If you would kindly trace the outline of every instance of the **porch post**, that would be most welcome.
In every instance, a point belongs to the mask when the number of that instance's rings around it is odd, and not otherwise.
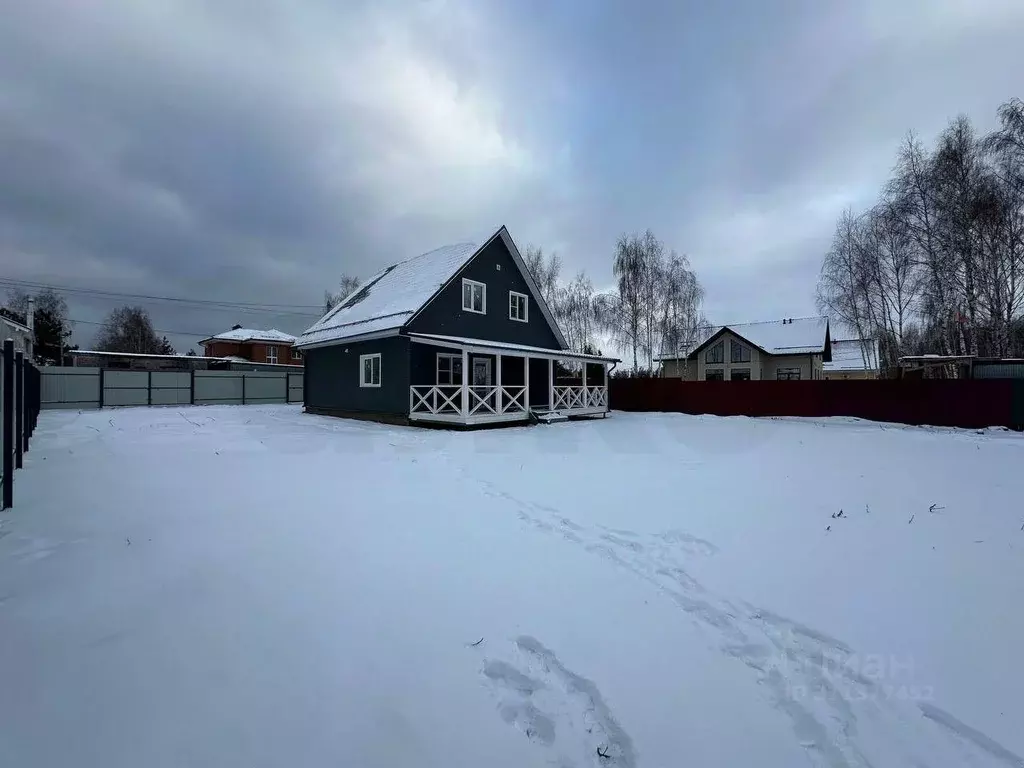
[[[500,353],[496,355],[496,384],[497,388],[496,395],[496,409],[498,414],[502,413],[503,400],[502,399],[502,356]]]
[[[529,388],[529,362],[530,358],[528,356],[524,356],[524,382],[525,386],[524,403],[524,408],[528,413],[530,409]]]
[[[554,411],[554,360],[550,358],[548,360],[548,378],[549,390],[548,407],[549,411]]]
[[[602,363],[604,392],[604,409],[606,412],[609,408],[610,400],[608,390],[608,367],[607,363]]]
[[[461,394],[461,415],[464,419],[468,417],[468,387],[469,375],[468,350],[462,349],[462,371]]]

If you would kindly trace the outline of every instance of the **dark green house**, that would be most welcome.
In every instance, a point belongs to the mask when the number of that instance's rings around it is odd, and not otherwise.
[[[566,342],[506,228],[502,226],[478,244],[464,243],[442,247],[387,267],[350,295],[301,335],[296,344],[305,358],[305,407],[308,412],[412,423],[427,422],[469,426],[528,421],[532,414],[542,419],[602,416],[608,412],[608,369],[617,359],[568,351]]]

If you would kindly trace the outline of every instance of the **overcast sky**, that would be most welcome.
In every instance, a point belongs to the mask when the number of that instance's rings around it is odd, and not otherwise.
[[[316,306],[343,271],[365,278],[387,264],[506,223],[520,247],[535,243],[562,255],[567,276],[583,268],[600,287],[610,285],[614,242],[619,233],[650,228],[672,249],[688,254],[707,291],[706,311],[713,322],[738,322],[811,314],[818,266],[841,209],[871,204],[909,128],[930,139],[957,113],[967,113],[982,131],[993,127],[997,105],[1020,93],[1024,68],[1024,3],[1019,0],[740,0],[631,3],[585,0],[362,2],[251,0],[0,0],[0,278],[128,293]],[[316,318],[193,309],[169,303],[144,302],[155,320],[180,350],[235,323],[299,332]],[[115,299],[69,294],[77,342],[87,347]]]

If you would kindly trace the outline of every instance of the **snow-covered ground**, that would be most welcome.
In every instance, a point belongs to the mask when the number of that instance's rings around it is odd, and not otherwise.
[[[604,421],[461,434],[305,416],[294,406],[45,412],[16,486],[16,508],[0,515],[0,766],[201,766],[608,766],[1021,766],[1024,749],[1024,672],[1024,435],[906,428],[843,420],[811,421],[617,414]]]

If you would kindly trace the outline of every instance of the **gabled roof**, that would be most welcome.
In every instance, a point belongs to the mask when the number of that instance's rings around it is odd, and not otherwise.
[[[714,327],[710,336],[687,355],[665,355],[660,358],[666,360],[682,358],[692,358],[727,331],[743,339],[762,351],[772,355],[805,354],[824,353],[829,340],[829,325],[827,317],[807,317],[780,320],[726,325]]]
[[[879,352],[878,341],[874,339],[861,340],[857,339],[849,339],[845,340],[833,340],[831,344],[832,360],[823,364],[825,372],[864,370],[875,371],[879,370]]]
[[[217,340],[241,342],[261,341],[285,344],[292,344],[296,341],[296,337],[275,329],[264,330],[241,328],[235,328],[202,340],[200,343]]]
[[[13,313],[3,307],[4,311],[0,313],[0,320],[14,328],[25,333],[30,333],[31,329],[24,323],[11,316]]]
[[[303,347],[326,344],[359,337],[396,333],[442,290],[479,253],[495,238],[501,237],[513,259],[522,273],[537,305],[564,349],[567,344],[506,228],[502,226],[477,242],[464,242],[435,249],[390,266],[375,275],[337,305],[299,337],[297,345]]]

